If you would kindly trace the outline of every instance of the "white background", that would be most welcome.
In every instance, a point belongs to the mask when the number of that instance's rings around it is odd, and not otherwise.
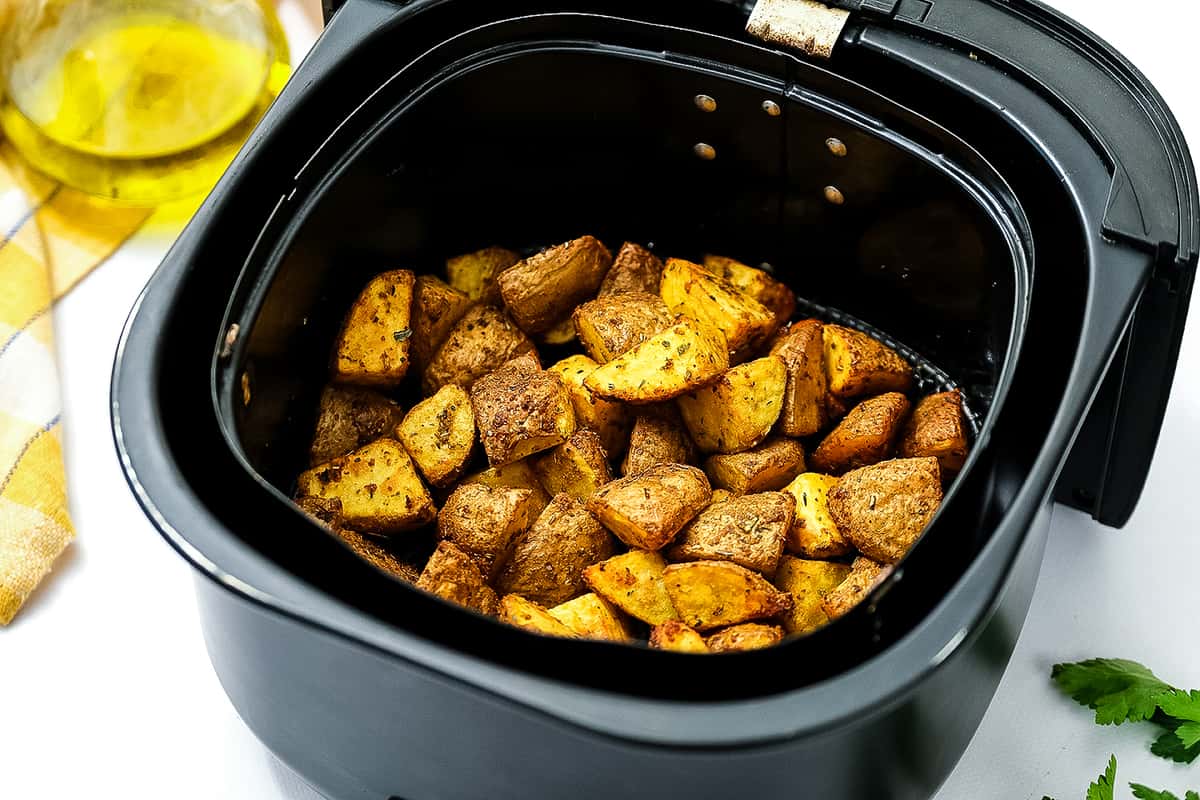
[[[170,241],[170,225],[150,226],[61,303],[56,314],[64,389],[66,446],[71,502],[80,537],[16,622],[0,634],[0,799],[99,797],[258,800],[312,800],[317,796],[261,747],[235,715],[210,668],[198,628],[189,569],[164,543],[139,511],[126,488],[113,449],[107,412],[112,354],[128,309]],[[1200,595],[1200,533],[1196,524],[1196,453],[1200,451],[1200,328],[1186,338],[1159,451],[1139,512],[1124,531],[1105,530],[1077,513],[1058,509],[1030,616],[1004,681],[975,739],[937,800],[977,800],[1083,796],[1085,786],[1116,752],[1120,777],[1175,791],[1200,787],[1200,768],[1171,765],[1148,754],[1152,731],[1148,727],[1098,728],[1087,712],[1055,693],[1047,678],[1052,662],[1113,655],[1141,660],[1177,686],[1200,687],[1200,640],[1196,617]],[[1177,0],[1060,0],[1055,4],[1107,38],[1144,70],[1166,97],[1193,142],[1200,141],[1195,15],[1192,4]]]

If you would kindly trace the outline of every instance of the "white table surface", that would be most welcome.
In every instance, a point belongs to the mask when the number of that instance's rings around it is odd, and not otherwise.
[[[312,800],[318,796],[259,745],[230,707],[211,669],[199,632],[189,567],[162,541],[138,509],[124,483],[112,445],[107,410],[112,355],[127,311],[171,241],[171,225],[150,226],[61,303],[56,313],[65,409],[65,438],[71,500],[79,538],[12,627],[0,631],[0,799],[97,797],[254,800]],[[1144,726],[1096,728],[1086,711],[1058,695],[1047,680],[1051,663],[1097,656],[1140,659],[1177,686],[1200,687],[1200,640],[1196,623],[1200,534],[1197,528],[1195,455],[1200,449],[1200,328],[1187,336],[1156,462],[1138,513],[1125,531],[1106,530],[1078,513],[1059,508],[1029,618],[998,693],[978,733],[937,800],[1082,797],[1086,785],[1115,752],[1121,778],[1175,791],[1200,787],[1200,767],[1173,766],[1148,754],[1152,731]],[[1112,42],[1146,72],[1172,106],[1193,142],[1200,140],[1200,97],[1196,93],[1195,10],[1181,0],[1058,0],[1056,4]]]

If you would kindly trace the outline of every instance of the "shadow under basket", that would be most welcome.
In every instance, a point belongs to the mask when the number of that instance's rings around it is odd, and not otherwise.
[[[249,727],[283,760],[331,798],[723,797],[927,798],[946,777],[969,741],[1005,668],[1029,605],[1055,494],[1113,526],[1125,524],[1144,483],[1171,383],[1197,258],[1196,181],[1179,130],[1153,89],[1116,53],[1065,18],[1024,0],[896,3],[889,13],[856,8],[830,60],[818,63],[745,35],[746,8],[722,0],[471,3],[464,0],[350,0],[331,8],[326,32],[147,287],[128,323],[113,377],[113,430],[132,489],[161,533],[195,566],[206,643],[223,686]],[[922,389],[962,388],[976,440],[934,523],[886,583],[852,613],[818,632],[763,651],[701,658],[609,643],[541,638],[442,602],[372,568],[288,503],[291,482],[304,465],[330,346],[345,310],[370,276],[391,268],[437,273],[446,257],[496,243],[527,251],[585,234],[652,244],[657,253],[694,259],[712,251],[771,266],[815,314],[873,330],[915,360]]]

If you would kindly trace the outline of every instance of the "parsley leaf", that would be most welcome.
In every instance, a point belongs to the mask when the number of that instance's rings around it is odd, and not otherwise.
[[[1132,790],[1135,798],[1139,800],[1180,800],[1177,796],[1167,791],[1155,791],[1141,784],[1130,784]],[[1184,800],[1200,800],[1200,794],[1194,791],[1188,791],[1185,796]]]
[[[1094,659],[1071,664],[1058,664],[1053,667],[1052,677],[1062,689],[1078,702],[1094,710],[1096,724],[1121,724],[1127,721],[1144,721],[1153,716],[1157,708],[1157,696],[1173,691],[1173,687],[1160,680],[1147,668],[1135,662],[1122,659]]]
[[[1187,747],[1176,733],[1176,729],[1181,726],[1176,722],[1168,719],[1165,723],[1168,729],[1159,736],[1151,747],[1151,752],[1160,757],[1180,763],[1190,763],[1200,757],[1200,743]]]
[[[1114,790],[1116,774],[1116,762],[1115,755],[1112,755],[1104,773],[1094,782],[1089,786],[1086,796],[1086,800],[1114,800]]]
[[[1184,748],[1191,748],[1200,742],[1200,691],[1194,690],[1190,693],[1178,690],[1174,690],[1159,695],[1156,699],[1158,707],[1166,714],[1180,721],[1174,732],[1182,743]]]

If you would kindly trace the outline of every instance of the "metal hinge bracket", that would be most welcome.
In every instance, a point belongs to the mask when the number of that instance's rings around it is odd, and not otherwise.
[[[799,50],[812,57],[829,59],[849,19],[850,12],[841,8],[834,8],[814,0],[758,0],[748,20],[746,30],[750,35],[767,42]]]

